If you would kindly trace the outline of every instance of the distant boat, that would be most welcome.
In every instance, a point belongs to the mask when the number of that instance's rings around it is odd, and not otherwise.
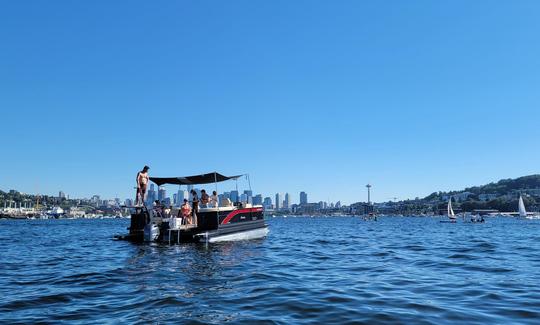
[[[525,218],[527,217],[527,212],[525,208],[524,202],[521,195],[520,194],[518,207],[519,209],[519,216]]]
[[[442,220],[439,222],[450,223],[455,223],[456,221],[456,217],[452,207],[451,198],[450,198],[448,202],[447,209],[447,218],[448,216],[449,220]]]
[[[447,211],[448,209],[448,217],[451,221],[455,221],[456,219],[456,217],[452,207],[451,198],[450,198],[448,202]]]
[[[532,219],[540,219],[540,215],[539,215],[535,213],[527,213],[526,209],[525,208],[524,202],[521,195],[520,194],[518,206],[519,212],[519,216],[523,218]]]

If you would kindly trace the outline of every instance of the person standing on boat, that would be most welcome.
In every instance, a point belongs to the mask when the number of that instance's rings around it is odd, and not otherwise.
[[[144,205],[144,203],[147,187],[149,180],[148,170],[151,169],[147,166],[144,166],[142,170],[137,173],[136,181],[137,185],[136,202],[136,206],[140,206]]]
[[[196,191],[192,189],[191,191],[192,199],[192,216],[195,217],[198,212],[199,206],[199,201],[198,196]]]
[[[209,196],[203,188],[201,191],[201,204],[203,208],[207,208],[210,198]]]
[[[211,207],[216,208],[219,206],[217,191],[213,191],[211,196],[210,197],[210,203]]]

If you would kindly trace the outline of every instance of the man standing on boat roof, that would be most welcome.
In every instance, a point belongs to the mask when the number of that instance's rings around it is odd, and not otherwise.
[[[147,166],[144,166],[142,170],[137,173],[136,181],[137,185],[136,202],[136,206],[140,206],[144,205],[144,203],[147,187],[149,180],[148,170],[151,169]]]

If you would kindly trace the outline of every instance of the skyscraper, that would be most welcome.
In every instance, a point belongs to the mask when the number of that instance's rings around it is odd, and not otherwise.
[[[158,200],[161,201],[165,199],[166,197],[166,190],[163,186],[159,186],[158,189]]]
[[[150,184],[150,189],[147,194],[146,197],[146,205],[150,205],[151,206],[156,199],[156,194],[154,186],[154,184]]]
[[[248,195],[244,193],[240,195],[240,202],[248,203]]]
[[[275,198],[275,209],[278,210],[282,208],[282,198],[280,193],[276,193]]]
[[[300,191],[300,205],[304,205],[308,203],[308,200],[307,193],[302,191],[301,193]]]
[[[269,197],[265,197],[263,203],[263,207],[264,205],[265,209],[271,209],[272,207],[272,199]]]
[[[285,196],[284,204],[283,208],[287,209],[291,208],[290,207],[291,202],[289,193],[286,193]]]
[[[246,202],[251,203],[253,202],[252,197],[253,199],[253,194],[252,190],[244,190],[244,194],[246,194],[247,198]]]
[[[234,190],[230,192],[230,199],[234,204],[234,202],[238,202],[239,198],[239,192],[236,190]]]
[[[254,196],[252,201],[253,203],[253,205],[262,205],[263,203],[263,199],[261,194],[257,194],[259,195]]]
[[[176,195],[177,197],[177,203],[176,201],[177,206],[181,206],[183,204],[183,200],[186,199],[190,200],[189,199],[189,193],[185,190],[181,190],[180,187]]]

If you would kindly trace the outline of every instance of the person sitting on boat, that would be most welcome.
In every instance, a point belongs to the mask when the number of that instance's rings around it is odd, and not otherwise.
[[[171,212],[173,207],[172,206],[171,204],[170,206],[166,207],[164,207],[163,213],[163,217],[168,218],[170,218]]]
[[[154,208],[153,206],[154,214],[158,217],[163,217],[163,206],[162,206],[160,201],[158,200],[157,199],[154,203]]]
[[[199,201],[198,196],[196,191],[192,189],[191,191],[192,199],[192,216],[194,216],[195,217],[198,212],[199,205]]]
[[[210,200],[209,196],[203,188],[201,191],[201,206],[205,208],[208,207],[209,200]]]
[[[217,208],[219,205],[217,192],[215,191],[213,191],[211,196],[210,197],[210,206],[214,208]]]
[[[185,219],[186,220],[186,224],[191,224],[191,214],[192,210],[187,199],[184,199],[184,202],[181,207],[180,211],[181,217]]]
[[[144,166],[142,170],[137,173],[136,180],[137,185],[136,200],[136,206],[142,206],[144,203],[145,196],[146,194],[147,186],[149,179],[148,170],[151,169],[147,166]]]

